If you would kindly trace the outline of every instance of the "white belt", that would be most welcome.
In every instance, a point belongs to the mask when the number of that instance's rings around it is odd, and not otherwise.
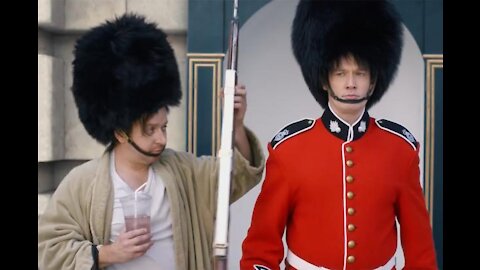
[[[288,250],[287,256],[287,260],[289,264],[299,270],[330,270],[330,269],[323,267],[314,265],[304,260],[296,255],[290,250]],[[395,266],[396,262],[396,259],[394,254],[391,259],[384,265],[376,268],[372,270],[390,270]]]

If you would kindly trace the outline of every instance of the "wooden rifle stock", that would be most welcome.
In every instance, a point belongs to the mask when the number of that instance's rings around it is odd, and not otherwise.
[[[219,153],[220,165],[218,177],[217,204],[215,227],[215,232],[213,245],[215,258],[214,263],[214,270],[227,270],[227,264],[228,243],[229,221],[230,193],[230,184],[232,176],[233,154],[233,134],[234,100],[235,88],[237,81],[237,75],[238,37],[239,33],[237,12],[238,6],[238,0],[234,0],[234,11],[230,29],[229,46],[227,58],[227,65],[224,82],[223,114],[222,119],[221,142]]]

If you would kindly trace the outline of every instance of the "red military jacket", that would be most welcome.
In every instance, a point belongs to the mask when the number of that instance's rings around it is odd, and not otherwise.
[[[419,179],[419,145],[411,134],[403,127],[387,120],[376,120],[365,113],[353,126],[349,126],[327,108],[321,118],[301,120],[288,126],[278,133],[268,146],[269,155],[266,166],[266,176],[254,208],[251,225],[242,246],[241,270],[279,269],[279,265],[285,256],[282,238],[285,230],[288,249],[311,264],[329,269],[368,270],[382,266],[393,257],[397,247],[397,228],[395,220],[397,216],[401,229],[401,242],[405,259],[405,269],[437,269],[432,231]],[[287,269],[296,269],[287,264]]]

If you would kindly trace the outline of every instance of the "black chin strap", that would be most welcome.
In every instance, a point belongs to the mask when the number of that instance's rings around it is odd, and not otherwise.
[[[144,155],[151,157],[157,157],[161,155],[162,151],[159,152],[161,153],[151,153],[146,151],[142,149],[135,143],[130,138],[124,131],[119,131],[122,137],[126,138],[129,144],[133,146],[137,151]]]
[[[143,150],[135,143],[128,137],[127,138],[129,143],[139,152],[147,156],[152,157],[159,157],[157,156],[161,155],[161,151],[160,153],[151,153]]]
[[[335,94],[331,88],[329,87],[327,91],[333,98],[334,99],[340,102],[350,104],[357,104],[369,99],[370,98],[373,91],[373,88],[368,92],[366,96],[358,99],[343,99],[335,95]]]
[[[146,151],[142,149],[132,140],[131,139],[124,131],[121,130],[119,131],[121,136],[127,139],[128,143],[134,147],[134,149],[135,149],[142,154],[151,157],[156,157],[160,156],[163,151],[161,151],[158,153],[151,153]]]

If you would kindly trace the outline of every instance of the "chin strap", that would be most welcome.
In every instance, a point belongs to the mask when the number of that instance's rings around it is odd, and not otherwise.
[[[131,139],[124,131],[121,131],[121,135],[125,138],[127,139],[128,143],[134,147],[137,151],[144,155],[151,157],[158,157],[163,152],[157,153],[151,153],[146,151],[142,149],[132,140]]]
[[[373,92],[373,88],[372,86],[366,96],[358,99],[343,99],[335,95],[335,94],[331,88],[329,86],[327,92],[328,90],[329,95],[333,97],[333,99],[334,99],[340,102],[350,104],[357,104],[369,99],[371,96]]]

